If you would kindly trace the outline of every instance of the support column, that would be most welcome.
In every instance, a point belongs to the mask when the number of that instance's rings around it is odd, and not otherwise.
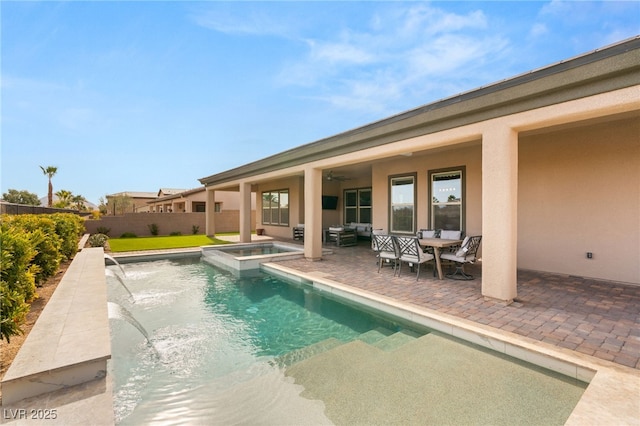
[[[206,220],[205,224],[207,236],[215,236],[215,191],[207,189],[206,192],[206,203],[205,210]]]
[[[309,167],[305,169],[304,182],[304,193],[305,203],[304,214],[305,222],[304,251],[305,257],[309,260],[321,260],[322,254],[322,207],[321,203],[322,197],[322,170]]]
[[[497,125],[483,134],[482,154],[482,296],[509,303],[517,296],[517,208],[518,176],[518,136],[516,131],[504,125]]]
[[[240,242],[246,243],[247,242],[251,242],[251,183],[240,183],[240,205],[239,220]]]

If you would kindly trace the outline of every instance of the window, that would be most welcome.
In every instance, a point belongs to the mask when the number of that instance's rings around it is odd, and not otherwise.
[[[415,233],[415,185],[416,175],[410,176],[390,177],[390,198],[391,202],[390,209],[390,232],[395,233]]]
[[[283,190],[277,190],[265,192],[262,193],[262,223],[265,224],[289,226],[289,193],[287,189]]]
[[[464,192],[463,177],[464,168],[457,168],[452,170],[440,171],[432,171],[429,173],[431,206],[430,211],[430,223],[432,229],[459,230],[463,230],[463,210]]]
[[[371,223],[372,219],[372,203],[371,188],[364,188],[362,189],[352,189],[344,191],[344,222],[347,223],[353,222],[360,223]]]
[[[214,207],[214,212],[219,213],[223,212],[222,211],[222,203],[220,202],[215,202]]]

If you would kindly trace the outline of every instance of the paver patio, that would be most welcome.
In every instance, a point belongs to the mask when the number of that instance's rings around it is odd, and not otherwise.
[[[341,283],[478,323],[636,369],[640,369],[640,286],[629,285],[592,279],[555,274],[519,270],[518,277],[518,295],[516,301],[509,305],[486,299],[481,295],[481,265],[475,265],[466,269],[477,278],[471,281],[440,280],[433,278],[432,265],[421,271],[419,281],[405,264],[400,277],[394,277],[393,270],[385,267],[378,274],[373,251],[367,241],[361,241],[358,246],[341,248],[326,246],[334,249],[334,254],[324,256],[322,261],[313,262],[305,259],[289,260],[278,263],[306,273],[315,272]]]

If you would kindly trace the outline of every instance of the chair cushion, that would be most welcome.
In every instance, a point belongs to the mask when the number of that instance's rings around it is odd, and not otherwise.
[[[421,229],[419,232],[419,238],[435,238],[436,232],[437,231],[433,230]]]
[[[467,245],[470,239],[468,235],[463,241],[461,245],[461,248],[454,254],[458,257],[462,257],[463,258],[465,257],[468,250],[468,249]]]
[[[458,256],[454,253],[445,253],[440,256],[442,260],[443,259],[453,261],[459,263],[469,263],[475,261],[475,256],[473,255],[466,257],[462,256]]]
[[[334,232],[339,232],[344,231],[344,227],[329,227],[329,231]]]
[[[442,230],[440,233],[440,238],[443,239],[448,239],[459,240],[461,236],[461,231],[446,230]]]

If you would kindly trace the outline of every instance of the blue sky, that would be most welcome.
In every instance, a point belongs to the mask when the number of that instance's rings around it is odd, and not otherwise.
[[[1,2],[1,192],[14,188],[46,196],[47,180],[38,166],[59,167],[53,179],[54,191],[65,189],[96,203],[105,195],[122,191],[157,191],[162,188],[193,188],[199,186],[198,179],[429,103],[566,59],[640,34],[640,2],[357,2],[168,2]]]

